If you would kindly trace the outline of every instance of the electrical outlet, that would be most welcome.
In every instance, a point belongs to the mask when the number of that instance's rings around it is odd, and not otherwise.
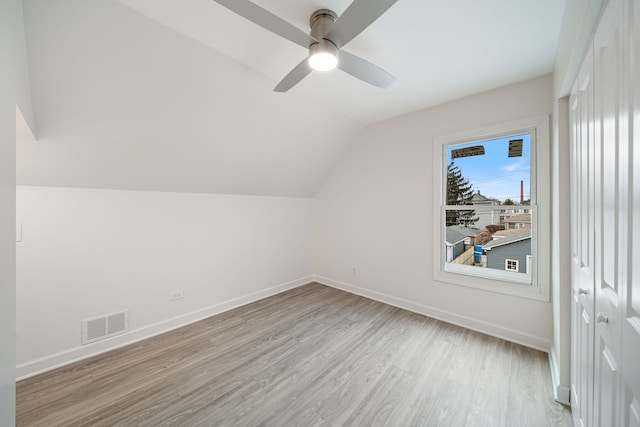
[[[357,276],[358,274],[358,270],[357,266],[352,266],[352,276]]]
[[[184,298],[184,291],[180,290],[181,291],[174,291],[170,296],[170,301],[174,301],[179,300]]]

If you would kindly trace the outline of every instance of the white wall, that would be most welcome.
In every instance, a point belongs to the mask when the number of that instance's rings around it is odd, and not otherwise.
[[[521,298],[436,282],[433,278],[433,219],[438,210],[433,205],[434,178],[432,169],[433,139],[438,135],[552,113],[552,77],[547,76],[519,84],[502,88],[371,126],[359,137],[331,174],[318,194],[314,236],[314,270],[320,281],[410,308],[440,318],[547,350],[552,338],[552,311],[550,303]],[[353,275],[352,266],[357,266],[357,276]]]
[[[121,345],[283,290],[311,281],[311,240],[313,200],[308,198],[290,198],[39,187],[17,186],[17,221],[23,225],[23,241],[17,244],[17,344],[18,376],[23,377],[117,345]],[[129,309],[131,333],[80,348],[80,320]],[[169,295],[176,290],[183,290],[185,299],[169,302]]]
[[[559,402],[569,403],[570,379],[570,338],[571,320],[570,313],[571,287],[570,254],[570,200],[569,171],[570,165],[568,99],[564,97],[556,99],[555,115],[552,148],[552,220],[551,275],[553,312],[554,324],[552,345],[550,351],[552,362],[551,366],[555,397]]]
[[[24,35],[22,23],[22,4],[20,0],[8,0],[0,2],[0,215],[0,426],[13,426],[15,422],[15,152],[16,130],[16,106],[22,94],[28,93],[28,89],[24,87],[25,79],[20,73],[24,64],[25,53],[24,48]]]

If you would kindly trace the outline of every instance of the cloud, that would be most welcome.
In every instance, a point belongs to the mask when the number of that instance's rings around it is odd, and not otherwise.
[[[528,159],[521,159],[506,165],[501,168],[505,172],[513,172],[521,170],[529,170],[530,168],[529,162]]]

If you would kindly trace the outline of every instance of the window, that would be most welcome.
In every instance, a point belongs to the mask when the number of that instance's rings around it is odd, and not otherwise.
[[[518,272],[519,270],[519,260],[507,259],[505,261],[505,270],[507,271],[511,271]]]
[[[440,207],[439,214],[434,216],[434,276],[439,281],[539,299],[548,300],[549,264],[549,243],[548,239],[549,221],[549,119],[545,116],[439,137],[434,140],[434,172],[438,190],[434,192],[435,205]]]

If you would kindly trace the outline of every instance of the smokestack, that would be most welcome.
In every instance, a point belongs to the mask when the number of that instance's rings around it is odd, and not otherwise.
[[[523,180],[521,180],[520,191],[520,204],[523,205],[524,203],[524,187]]]

